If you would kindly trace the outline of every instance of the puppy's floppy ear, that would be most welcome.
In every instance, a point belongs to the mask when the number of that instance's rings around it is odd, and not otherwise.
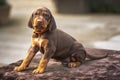
[[[32,22],[33,23],[32,21],[33,17],[33,14],[32,14],[28,22],[28,27],[33,28]]]
[[[49,31],[54,31],[52,30],[56,29],[56,23],[53,16],[51,16],[51,19],[49,25],[48,24]]]

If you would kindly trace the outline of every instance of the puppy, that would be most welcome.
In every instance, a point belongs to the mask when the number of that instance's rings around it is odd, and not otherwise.
[[[86,56],[86,52],[82,44],[78,42],[78,41],[68,34],[58,29],[57,29],[55,21],[50,11],[50,10],[45,7],[43,7],[38,9],[33,12],[28,23],[28,26],[31,28],[33,28],[33,33],[32,38],[31,45],[27,53],[27,55],[24,59],[20,66],[15,67],[14,70],[17,71],[21,71],[25,69],[30,63],[33,58],[38,51],[40,51],[43,55],[40,61],[38,67],[32,72],[35,74],[39,73],[43,73],[45,70],[47,66],[47,64],[51,58],[61,61],[64,64],[69,67],[76,67],[84,63]]]

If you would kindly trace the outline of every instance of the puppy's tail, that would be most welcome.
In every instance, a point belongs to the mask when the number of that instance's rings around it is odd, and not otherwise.
[[[87,54],[87,58],[88,58],[93,60],[100,59],[104,58],[108,56],[108,53],[111,53],[111,50],[102,49],[90,48],[85,48]]]

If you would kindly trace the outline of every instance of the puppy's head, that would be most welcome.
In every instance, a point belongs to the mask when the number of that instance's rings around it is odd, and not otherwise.
[[[48,9],[44,7],[43,7],[41,8],[40,8],[34,11],[32,14],[28,23],[28,25],[31,29],[32,27],[36,33],[41,33],[47,31],[54,31],[52,30],[56,29],[56,24],[54,19],[49,9]]]

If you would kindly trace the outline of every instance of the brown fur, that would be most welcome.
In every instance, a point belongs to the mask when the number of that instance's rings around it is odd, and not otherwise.
[[[40,51],[43,55],[41,60],[40,61],[39,66],[32,72],[36,74],[38,73],[42,73],[44,72],[46,67],[47,67],[47,64],[51,58],[61,61],[63,64],[69,67],[76,67],[83,63],[85,60],[86,56],[86,52],[82,44],[77,41],[73,37],[66,33],[56,28],[56,24],[54,19],[51,13],[48,8],[42,7],[44,8],[40,8],[33,12],[32,17],[31,15],[30,19],[28,23],[28,26],[31,28],[33,28],[33,33],[31,45],[29,49],[27,54],[28,54],[24,59],[21,65],[17,67],[14,68],[15,71],[21,71],[25,69],[30,63],[33,58],[38,51],[40,50]]]

